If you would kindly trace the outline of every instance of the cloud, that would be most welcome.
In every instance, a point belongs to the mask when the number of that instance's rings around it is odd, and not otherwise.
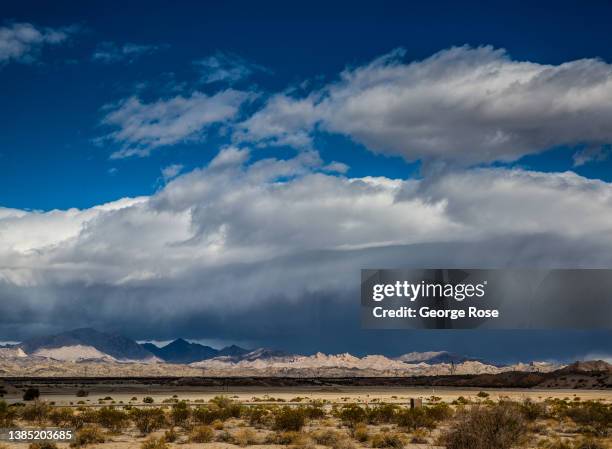
[[[112,42],[104,42],[99,44],[92,56],[92,61],[107,64],[122,62],[132,63],[140,57],[145,55],[154,53],[162,47],[155,45],[146,45],[131,43],[127,43],[122,45]]]
[[[311,350],[318,344],[338,347],[337,334],[345,330],[350,342],[372,348],[372,336],[359,333],[358,302],[359,268],[397,266],[494,267],[612,267],[612,184],[583,178],[573,173],[546,173],[498,168],[458,171],[423,180],[400,180],[381,177],[352,178],[324,173],[327,165],[316,153],[305,151],[290,159],[266,159],[249,162],[249,150],[228,146],[207,166],[175,177],[153,196],[124,200],[90,209],[38,212],[0,208],[0,339],[16,339],[45,331],[86,325],[126,331],[139,338],[171,339],[179,328],[188,338],[214,338],[300,345],[306,328],[312,333]]]
[[[57,45],[67,40],[70,34],[75,31],[75,27],[55,28],[38,28],[29,23],[14,23],[0,27],[0,64],[7,63],[11,61],[26,63],[31,63],[37,60],[41,49],[45,46]]]
[[[508,162],[558,146],[567,146],[599,148],[612,142],[612,132],[608,124],[612,118],[612,65],[597,59],[576,60],[557,65],[548,65],[512,59],[504,50],[487,47],[472,48],[464,46],[447,49],[421,61],[406,63],[404,50],[396,50],[365,65],[344,70],[337,81],[304,96],[296,96],[285,93],[273,95],[265,106],[241,124],[234,135],[236,140],[265,144],[310,147],[314,133],[322,131],[345,135],[375,152],[401,156],[408,160],[434,161],[464,166],[499,161]]]
[[[203,59],[194,62],[194,65],[201,71],[201,81],[205,83],[224,82],[231,84],[245,79],[258,72],[263,73],[270,73],[269,69],[257,64],[252,63],[237,55],[231,53],[217,52],[215,54]]]
[[[112,141],[119,144],[123,147],[112,154],[111,158],[116,159],[134,156],[147,157],[152,150],[161,146],[171,145],[188,140],[198,140],[203,138],[206,132],[213,126],[227,123],[236,116],[242,104],[254,97],[252,93],[228,89],[212,95],[208,95],[197,91],[188,96],[181,95],[144,104],[138,97],[130,97],[105,108],[107,112],[102,121],[103,124],[117,129],[103,137],[98,141]]]
[[[163,179],[166,183],[180,174],[184,167],[182,164],[172,164],[170,165],[165,167],[161,169],[162,177]]]

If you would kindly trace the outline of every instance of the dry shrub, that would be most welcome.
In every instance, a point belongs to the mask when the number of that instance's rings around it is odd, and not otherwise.
[[[102,431],[98,426],[88,425],[90,426],[85,426],[76,432],[74,443],[70,443],[72,447],[82,447],[91,444],[104,443],[105,439]]]
[[[157,438],[153,437],[150,437],[141,443],[140,449],[168,449],[169,447],[164,437]]]
[[[369,437],[368,426],[362,423],[361,424],[357,424],[353,429],[352,434],[355,439],[359,442],[366,442]]]
[[[458,415],[456,421],[442,439],[448,449],[509,449],[521,442],[526,432],[526,426],[523,416],[515,405],[502,402],[494,406],[486,407],[477,405],[461,411]]]
[[[48,415],[52,408],[45,402],[36,400],[33,404],[27,405],[22,408],[21,413],[21,418],[26,421],[31,422],[35,422],[41,426],[46,420]]]
[[[573,449],[609,449],[609,445],[601,441],[596,440],[591,438],[588,438],[577,441]]]
[[[176,441],[178,437],[178,433],[172,428],[164,432],[164,438],[166,442],[174,442]]]
[[[48,418],[54,426],[61,427],[68,427],[72,422],[74,413],[70,408],[67,407],[63,408],[54,408],[48,413]]]
[[[189,441],[196,443],[207,443],[212,441],[214,436],[213,430],[209,426],[201,425],[193,428],[189,436]]]
[[[389,448],[402,449],[406,443],[404,438],[401,434],[392,432],[382,432],[377,433],[372,436],[372,447],[379,448]]]
[[[215,430],[223,430],[224,428],[224,422],[218,419],[216,420],[215,420],[211,423],[211,427]]]
[[[252,429],[244,428],[239,430],[233,435],[233,439],[236,444],[242,447],[253,445],[258,443],[257,434]]]
[[[412,434],[410,438],[410,443],[413,444],[427,444],[428,442],[427,437],[427,433],[428,432],[423,429],[416,429]]]
[[[0,427],[6,427],[4,428],[12,427],[17,416],[17,412],[14,407],[10,407],[4,400],[0,400]]]
[[[28,449],[58,449],[58,447],[56,443],[48,441],[44,441],[42,442],[38,442],[30,443],[28,447]],[[1,446],[0,446],[1,449],[3,447]]]
[[[317,444],[327,446],[332,446],[336,441],[345,436],[337,431],[332,429],[321,429],[310,432],[310,436]]]
[[[273,434],[269,435],[266,439],[266,444],[294,445],[304,444],[311,439],[305,434],[301,432],[293,431],[287,431],[285,432],[280,432]]]

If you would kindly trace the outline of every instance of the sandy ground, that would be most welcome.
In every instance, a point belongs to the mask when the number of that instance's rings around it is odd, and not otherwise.
[[[100,388],[86,388],[90,395],[81,399],[75,395],[79,387],[70,388],[53,386],[49,387],[41,387],[41,400],[53,402],[57,405],[76,405],[79,400],[91,406],[100,404],[99,400],[109,397],[113,400],[106,400],[100,405],[121,404],[140,404],[145,395],[154,398],[154,405],[175,397],[182,400],[205,402],[218,395],[224,395],[243,403],[258,403],[273,402],[267,399],[281,399],[288,403],[297,397],[312,399],[326,400],[332,403],[340,403],[355,402],[362,403],[383,402],[405,404],[412,398],[421,398],[425,400],[434,395],[446,402],[450,402],[462,396],[467,399],[476,397],[478,391],[485,391],[490,394],[491,399],[496,400],[502,397],[518,400],[529,398],[536,400],[543,400],[549,398],[570,398],[579,397],[584,400],[597,399],[612,402],[612,390],[542,389],[485,389],[428,388],[386,387],[295,388],[237,387],[228,389],[209,387],[187,387],[175,388],[116,385],[105,385]],[[20,393],[15,391],[9,393],[4,399],[9,403],[21,401]],[[130,402],[134,396],[138,400]],[[260,401],[253,401],[256,397]]]

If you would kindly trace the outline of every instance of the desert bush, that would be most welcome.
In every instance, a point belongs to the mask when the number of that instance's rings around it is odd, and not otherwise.
[[[520,405],[519,403],[519,409],[523,416],[526,420],[532,422],[537,420],[546,416],[546,407],[544,404],[535,402],[528,398],[524,400]]]
[[[224,423],[220,420],[216,420],[211,423],[211,427],[215,430],[223,430],[224,428]]]
[[[153,437],[150,437],[141,443],[140,449],[168,449],[169,447],[164,437],[157,438]]]
[[[582,426],[580,432],[603,436],[608,435],[612,429],[612,405],[608,405],[600,402],[592,401],[584,401],[586,402],[574,403],[565,410],[564,414],[578,424]]]
[[[435,422],[439,422],[444,421],[450,419],[453,415],[453,410],[448,404],[444,403],[439,403],[432,405],[425,408],[426,412],[430,418],[432,418]]]
[[[151,404],[154,403],[154,399],[152,397],[148,396],[143,398],[143,403]]]
[[[354,427],[360,423],[365,423],[367,420],[367,413],[363,408],[356,404],[347,404],[342,407],[339,413],[339,417],[346,426]]]
[[[413,408],[415,409],[404,408],[397,413],[395,420],[398,426],[414,431],[420,428],[426,428],[431,429],[436,427],[436,422],[433,417],[429,413],[427,408]]]
[[[292,445],[302,445],[311,439],[308,436],[301,432],[293,431],[286,431],[284,432],[279,432],[268,435],[264,443],[267,444]]]
[[[48,441],[41,441],[43,442],[38,442],[30,443],[28,447],[28,449],[58,449],[58,447],[56,443]]]
[[[392,404],[382,404],[366,410],[367,418],[368,422],[372,424],[387,424],[393,422],[399,406]]]
[[[27,388],[24,393],[23,396],[23,400],[26,401],[31,401],[39,398],[40,396],[40,392],[38,388]]]
[[[257,405],[249,408],[246,413],[248,419],[251,426],[256,426],[271,425],[273,418],[272,410],[268,407]]]
[[[419,429],[415,431],[411,435],[410,439],[410,443],[413,444],[427,444],[428,442],[427,437],[426,439],[427,433],[424,429]]]
[[[346,437],[345,435],[338,431],[331,429],[321,429],[309,433],[310,436],[317,444],[327,446],[332,446],[339,440]]]
[[[576,442],[573,448],[574,449],[608,449],[609,446],[606,444],[590,438],[586,438],[588,439],[583,439]]]
[[[104,443],[105,441],[104,435],[99,427],[91,425],[87,426],[84,426],[76,432],[75,439],[70,445],[72,447],[82,447],[91,444]]]
[[[48,415],[48,419],[50,420],[53,425],[60,427],[65,427],[69,426],[72,422],[74,413],[69,407],[61,408],[56,407],[51,410]]]
[[[102,426],[114,432],[119,432],[127,427],[129,421],[129,417],[127,413],[121,410],[119,410],[113,407],[103,407],[97,411],[97,422]]]
[[[193,428],[189,435],[189,441],[196,443],[207,443],[212,441],[214,434],[213,430],[209,427],[204,425],[200,425]]]
[[[448,449],[509,449],[519,443],[525,435],[526,429],[522,415],[513,404],[500,403],[491,407],[476,406],[458,413],[456,421],[442,439]]]
[[[482,391],[480,391],[477,395],[477,397],[484,399],[489,398],[489,393]]]
[[[293,408],[286,406],[276,411],[274,418],[274,429],[282,431],[297,431],[301,430],[305,423],[305,414],[302,408]]]
[[[163,410],[156,408],[141,409],[135,408],[130,411],[130,415],[137,429],[144,435],[159,429],[165,425],[166,419]]]
[[[538,443],[538,447],[546,449],[573,449],[573,446],[568,441],[558,438],[550,440],[542,440]]]
[[[359,423],[353,428],[352,433],[353,437],[359,442],[364,442],[368,440],[369,436],[369,434],[368,429],[366,425],[362,423]]]
[[[181,401],[174,405],[170,413],[170,417],[172,425],[177,426],[186,427],[189,421],[191,414],[190,409],[185,401]]]
[[[17,412],[15,408],[10,406],[4,401],[0,399],[0,427],[12,427],[17,416]]]
[[[401,434],[392,432],[379,432],[372,436],[372,447],[377,448],[390,448],[401,449],[405,446],[405,442],[404,438]]]
[[[236,444],[242,447],[253,445],[257,444],[258,442],[256,433],[252,429],[244,428],[239,430],[233,435],[233,439]]]
[[[46,420],[51,408],[48,404],[42,401],[35,400],[33,404],[27,405],[23,407],[20,414],[22,419],[29,422],[35,422],[41,426]]]
[[[322,419],[326,417],[326,414],[322,406],[323,405],[310,405],[308,406],[303,408],[303,411],[306,417],[306,418],[315,420],[316,419]]]
[[[164,438],[166,442],[174,442],[176,441],[178,437],[178,433],[172,428],[164,432]]]

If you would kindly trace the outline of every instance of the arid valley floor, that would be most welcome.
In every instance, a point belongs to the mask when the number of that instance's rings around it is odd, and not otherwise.
[[[57,383],[43,379],[26,381],[12,380],[4,383],[4,406],[0,405],[0,427],[38,428],[43,427],[76,428],[79,436],[72,446],[111,449],[211,448],[216,449],[255,446],[261,449],[290,447],[294,449],[425,448],[444,447],[454,449],[501,449],[513,447],[560,449],[597,449],[610,447],[612,427],[612,390],[487,388],[315,385],[282,387],[245,385],[179,386],[150,382],[105,381],[99,384],[66,380]],[[0,445],[18,449],[45,449],[55,447],[4,441]],[[41,395],[36,401],[23,401],[23,392],[29,388],[36,388]],[[422,406],[411,410],[410,399],[422,400]],[[70,447],[68,443],[57,443],[58,448]]]

